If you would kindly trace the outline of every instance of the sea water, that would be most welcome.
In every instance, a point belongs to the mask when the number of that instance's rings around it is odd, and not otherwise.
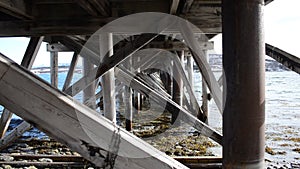
[[[274,155],[266,154],[266,158],[278,162],[300,162],[300,153],[292,150],[300,147],[300,130],[300,75],[291,71],[282,71],[278,72],[266,72],[266,80],[265,84],[266,94],[266,145],[279,154]],[[213,127],[220,132],[222,132],[222,117],[212,99],[209,103],[209,125]],[[195,94],[200,104],[201,102],[201,95],[202,87],[201,76],[199,72],[195,71],[194,75],[195,87]],[[63,72],[58,74],[58,88],[61,89],[65,80],[67,73]],[[50,81],[50,73],[42,73],[37,75],[46,81]],[[78,73],[75,73],[72,83],[79,79],[82,75]],[[214,72],[217,78],[221,76],[221,72]],[[12,118],[19,118],[15,114]],[[0,106],[0,112],[4,109]]]

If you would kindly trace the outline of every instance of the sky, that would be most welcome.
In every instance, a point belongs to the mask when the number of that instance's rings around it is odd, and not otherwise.
[[[265,42],[269,44],[277,47],[299,57],[300,57],[300,0],[275,0],[263,8],[264,10]],[[222,45],[221,43],[222,39],[222,35],[220,34],[213,38],[215,41],[215,52],[219,54],[222,53]]]
[[[275,0],[264,8],[265,34],[265,42],[284,50],[300,58],[300,0]],[[9,57],[18,63],[22,62],[21,61],[30,38],[0,38],[0,52],[5,55]],[[50,53],[46,51],[46,45],[47,44],[43,43],[40,49],[37,57],[34,64],[34,67],[41,66],[49,66]],[[218,54],[222,54],[222,35],[220,34],[211,40],[214,40],[215,48],[214,52]],[[73,53],[71,52],[66,52],[62,53],[59,53],[59,63],[70,63]]]

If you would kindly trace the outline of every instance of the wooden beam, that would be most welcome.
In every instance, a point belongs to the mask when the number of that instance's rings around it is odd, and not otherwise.
[[[104,116],[116,124],[116,108],[115,87],[115,79],[114,70],[110,69],[101,77],[101,81],[103,94],[103,106]],[[113,52],[114,54],[113,47],[113,35],[112,33],[108,33],[106,34],[101,34],[99,39],[100,41],[99,45],[100,47],[100,57],[103,57],[101,61],[102,63],[108,58],[113,58]]]
[[[200,42],[196,41],[194,34],[191,29],[188,25],[183,23],[181,28],[182,30],[182,35],[185,42],[190,48],[191,53],[195,61],[209,88],[211,92],[211,94],[217,106],[220,113],[222,114],[223,110],[222,101],[222,92],[214,75],[207,61],[207,60],[202,51],[203,49],[200,48],[199,45]]]
[[[90,4],[94,6],[98,13],[102,16],[110,16],[111,14],[111,8],[110,10],[111,6],[110,8],[109,3],[107,0],[100,0],[102,1],[96,0],[88,0]]]
[[[33,124],[48,135],[66,145],[71,149],[79,153],[85,158],[99,167],[109,166],[112,168],[139,168],[154,169],[152,168],[169,169],[177,168],[188,169],[186,167],[170,157],[154,148],[147,143],[123,129],[118,127],[96,112],[83,105],[76,102],[70,97],[61,92],[26,70],[21,67],[1,54],[0,59],[0,103],[9,109],[15,112],[25,120]]]
[[[96,108],[95,90],[96,86],[95,87],[95,82],[92,82],[90,85],[86,86],[86,87],[83,91],[83,103],[87,101],[88,100],[89,100],[89,104],[90,103],[88,107],[90,107],[90,108],[95,110]],[[83,74],[86,75],[91,71],[94,69],[94,65],[90,62],[89,62],[88,58],[83,58]]]
[[[29,42],[23,58],[20,65],[28,69],[31,69],[32,66],[36,57],[44,37],[32,37]],[[2,138],[5,140],[12,140],[4,138],[5,134],[7,130],[12,117],[13,113],[6,109],[5,108],[1,116],[0,123],[0,138]],[[3,141],[6,143],[10,143],[11,142]],[[19,135],[17,134],[12,134],[17,136]]]
[[[175,15],[177,12],[178,7],[179,5],[179,1],[181,0],[172,0],[171,6],[170,9],[170,14],[171,14]]]
[[[50,52],[50,72],[51,80],[50,78],[51,84],[52,86],[57,88],[58,86],[58,52]]]
[[[94,5],[93,7],[92,4],[90,4],[88,0],[76,0],[79,5],[91,15],[94,16],[96,16],[97,18],[98,14],[98,13]]]
[[[65,46],[70,49],[79,54],[83,56],[81,57],[85,57],[89,59],[89,61],[95,65],[99,65],[100,61],[100,57],[99,52],[95,52],[90,49],[89,49],[82,44],[81,42],[77,41],[73,38],[69,36],[65,36],[61,37],[57,37],[55,38]]]
[[[47,45],[46,47],[48,52],[72,52],[72,50],[71,50],[62,44],[60,43],[50,43],[52,44],[47,44]]]
[[[106,17],[106,18],[77,18],[74,21],[74,18],[64,19],[42,20],[37,21],[37,20],[32,21],[28,20],[24,21],[0,21],[0,37],[15,37],[22,36],[20,37],[27,36],[47,36],[45,35],[53,36],[57,36],[62,35],[60,36],[73,35],[90,35],[94,33],[103,26],[108,23],[112,21],[117,18]]]
[[[79,56],[76,52],[74,52],[71,62],[66,78],[63,86],[62,91],[64,91],[70,86],[73,76],[76,66]]]
[[[108,23],[118,18],[116,17],[105,17],[101,18],[97,18],[78,18],[77,17],[75,21],[74,18],[64,19],[42,20],[36,21],[38,20],[32,21],[0,21],[0,37],[37,36],[55,36],[78,35],[91,35],[93,34],[102,27]],[[204,31],[207,34],[211,33],[214,34],[221,32],[221,28],[219,24],[203,24],[203,22],[199,23],[193,22],[195,21],[189,20],[201,29],[201,31],[195,30],[194,33],[197,34],[203,34]],[[118,28],[110,27],[110,32],[117,34],[134,34],[141,31],[138,27],[133,27],[129,29],[127,28],[122,29]],[[180,34],[180,30],[167,29],[163,31],[166,34]]]
[[[118,64],[125,59],[130,55],[134,53],[146,45],[151,41],[159,35],[153,34],[143,34],[137,38],[132,42],[128,43],[125,47],[117,51],[113,56],[109,57],[105,57],[105,58],[101,64],[90,73],[86,76],[85,76],[80,79],[67,89],[66,88],[66,93],[73,96],[79,93],[86,86],[97,79],[113,67]]]
[[[25,121],[24,121],[16,127],[7,135],[3,138],[1,139],[0,144],[0,150],[2,150],[8,146],[12,143],[17,139],[23,135],[24,133],[32,128],[32,125],[28,123]]]
[[[0,2],[0,11],[6,14],[16,18],[18,19],[27,20],[32,20],[33,18],[32,16],[28,14],[26,10],[25,1],[23,0],[17,0],[19,1],[13,0],[3,0],[1,1]]]
[[[184,14],[188,13],[194,1],[195,0],[186,0],[182,10],[183,15]]]

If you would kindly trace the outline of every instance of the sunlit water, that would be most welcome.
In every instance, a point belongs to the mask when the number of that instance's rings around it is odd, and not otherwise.
[[[265,84],[266,96],[266,146],[272,148],[276,155],[265,154],[266,159],[268,159],[276,163],[279,162],[289,163],[293,162],[296,163],[300,163],[300,152],[292,151],[300,147],[300,75],[291,71],[284,71],[280,72],[266,72],[266,80]],[[209,106],[210,111],[209,118],[209,124],[213,127],[220,132],[222,131],[222,117],[213,101],[210,101]],[[201,78],[199,73],[195,73],[195,87],[197,99],[201,101]],[[221,73],[217,71],[216,76],[219,77]],[[216,151],[214,152],[221,155],[221,151]]]

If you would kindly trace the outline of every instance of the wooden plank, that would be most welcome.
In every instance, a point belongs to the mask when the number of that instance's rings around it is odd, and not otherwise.
[[[2,139],[1,138],[0,144],[0,148],[1,150],[5,148],[11,144],[13,142],[24,134],[24,133],[32,128],[32,125],[28,123],[25,121],[24,121],[16,127],[7,135]]]
[[[297,73],[300,74],[300,58],[284,51],[269,44],[265,44],[266,50],[266,55],[270,56],[271,57],[288,68]]]
[[[28,46],[26,50],[23,58],[20,65],[28,69],[31,69],[38,52],[44,37],[31,37],[30,42],[29,40]],[[3,139],[5,143],[11,143],[4,140],[6,140],[8,139],[4,138],[4,137],[7,130],[12,117],[13,113],[4,108],[3,112],[1,116],[0,123],[0,138]],[[17,136],[18,136],[18,134],[14,134]],[[22,129],[21,131],[23,131]],[[9,140],[11,140],[10,138]]]
[[[181,168],[188,168],[159,151],[148,144],[125,130],[116,126],[105,118],[100,115],[96,112],[77,102],[58,90],[52,87],[36,76],[11,61],[2,55],[0,57],[0,78],[0,103],[15,112],[21,117],[34,125],[38,128],[57,140],[65,144],[74,151],[78,152],[85,158],[101,168],[105,164],[109,165],[104,159],[114,153],[116,158],[108,158],[108,161],[115,165],[111,166],[118,169],[127,168],[147,168],[151,169],[156,168],[166,169]],[[110,153],[106,153],[108,150]]]
[[[158,35],[154,34],[144,34],[139,37],[132,42],[127,44],[124,48],[121,49],[116,52],[113,56],[109,57],[105,57],[105,58],[102,63],[100,63],[99,67],[94,69],[93,71],[76,82],[66,90],[66,93],[72,96],[76,95],[77,94],[81,91],[82,91],[84,86],[86,86],[92,82],[97,79],[113,67],[118,64],[125,59],[130,55],[134,53],[146,45]]]
[[[121,67],[117,66],[115,69],[115,73],[116,77],[126,85],[129,86],[134,89],[147,96],[151,95],[152,98],[158,105],[166,103],[166,108],[170,113],[174,114],[178,114],[177,116],[179,120],[183,120],[184,121],[195,128],[196,129],[202,134],[212,139],[221,145],[222,145],[222,135],[195,117],[191,113],[184,109],[173,101],[161,95],[161,94],[145,85],[146,82],[141,82],[141,79],[139,79],[135,76]]]
[[[29,19],[33,19],[33,17],[27,13],[25,4],[24,0],[20,0],[16,1],[12,0],[3,0],[1,1],[0,2],[0,11],[9,15],[16,18],[25,20]]]

